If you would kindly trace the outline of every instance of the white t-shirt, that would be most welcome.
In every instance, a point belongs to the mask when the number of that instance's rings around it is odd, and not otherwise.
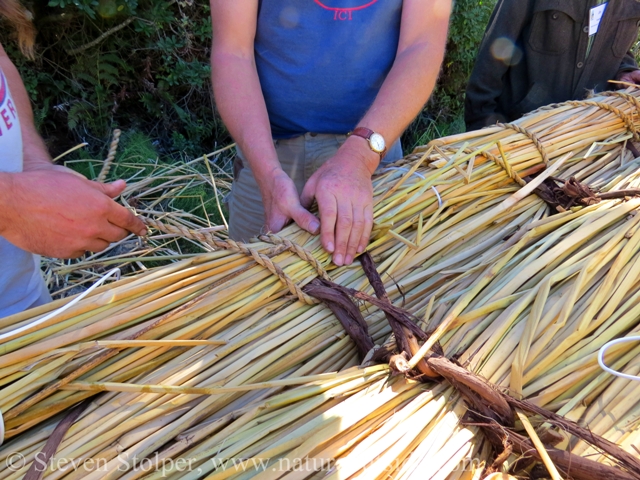
[[[50,300],[49,296],[40,271],[40,258],[15,246],[0,236],[0,318],[22,311]],[[23,148],[20,121],[6,78],[0,68],[0,171],[9,172],[21,172],[23,168]]]

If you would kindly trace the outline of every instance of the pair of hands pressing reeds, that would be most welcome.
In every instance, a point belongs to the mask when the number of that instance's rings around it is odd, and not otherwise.
[[[371,178],[379,159],[379,155],[366,148],[352,145],[348,140],[338,151],[335,156],[322,165],[309,179],[299,196],[294,184],[284,171],[277,169],[270,180],[260,188],[264,199],[266,230],[278,233],[290,220],[312,234],[319,234],[324,249],[331,254],[333,263],[338,266],[351,264],[356,256],[364,252],[368,244],[373,225],[373,191]],[[309,212],[315,199],[317,203],[319,218]]]
[[[75,258],[83,255],[87,251],[102,251],[112,242],[119,241],[130,233],[146,234],[146,227],[133,213],[113,200],[123,191],[127,184],[122,180],[107,184],[89,180],[68,168],[54,164],[46,160],[32,161],[26,158],[24,171],[15,173],[0,173],[0,234],[10,242],[28,252],[59,258]]]

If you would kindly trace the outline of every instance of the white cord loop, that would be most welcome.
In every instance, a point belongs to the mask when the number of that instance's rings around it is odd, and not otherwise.
[[[400,167],[390,166],[391,167],[386,167],[382,169],[382,172],[397,170],[406,173],[410,172],[409,171],[409,169],[404,167]],[[417,172],[413,172],[413,175],[415,175],[422,179],[425,179],[424,175],[416,171]]]
[[[116,280],[120,279],[121,272],[119,268],[114,268],[106,274],[92,286],[67,304],[37,320],[14,330],[10,331],[0,335],[0,341],[6,340],[46,322],[70,308],[76,304],[105,282],[106,280],[115,275]]]
[[[443,205],[443,203],[439,193],[436,187],[434,186],[431,187],[435,193],[436,197],[437,197],[439,206],[441,208]]]
[[[3,444],[5,435],[5,426],[3,416],[1,410],[0,413],[0,446]]]
[[[640,342],[640,337],[635,337],[621,338],[609,342],[602,347],[601,348],[598,355],[598,362],[601,368],[608,373],[615,376],[629,380],[636,381],[640,381],[640,377],[638,376],[631,375],[616,371],[605,365],[604,360],[604,356],[607,350],[612,347],[619,344],[625,343],[636,342]]]

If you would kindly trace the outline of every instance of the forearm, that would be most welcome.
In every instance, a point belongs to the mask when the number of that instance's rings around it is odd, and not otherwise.
[[[434,0],[427,2],[420,0],[404,0],[398,44],[395,60],[372,105],[358,124],[381,134],[389,146],[396,141],[424,106],[432,92],[439,74],[444,54],[452,0]],[[357,147],[361,151],[369,146],[355,137],[349,139],[344,146],[365,161],[370,172],[374,171],[380,161],[380,157],[370,152],[365,158],[364,153],[358,154]]]
[[[4,232],[11,223],[10,217],[14,213],[10,201],[12,197],[12,174],[10,173],[0,172],[0,236],[2,236]]]
[[[410,47],[398,55],[374,102],[362,119],[359,124],[381,134],[389,145],[396,141],[421,110],[433,91],[439,72],[444,53],[444,45],[436,46],[426,43],[420,43]],[[371,171],[375,170],[380,159],[377,155],[368,156],[371,162],[369,166]]]
[[[218,110],[231,135],[237,143],[255,174],[257,180],[265,178],[280,167],[271,135],[271,131],[265,103],[254,62],[251,58],[245,58],[231,54],[213,52],[212,57],[212,80],[214,93]]]
[[[24,166],[27,169],[31,166],[38,163],[51,163],[51,158],[41,137],[35,127],[33,114],[30,101],[27,92],[16,68],[10,60],[0,44],[0,66],[7,80],[18,114],[22,133]]]

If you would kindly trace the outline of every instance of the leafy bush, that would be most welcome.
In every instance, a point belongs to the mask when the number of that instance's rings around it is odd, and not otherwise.
[[[28,90],[34,100],[38,125],[55,154],[81,141],[102,145],[115,127],[127,130],[140,130],[157,140],[159,149],[164,154],[182,151],[192,156],[213,148],[215,144],[228,142],[229,138],[214,110],[210,87],[209,53],[211,33],[208,5],[202,2],[165,0],[50,0],[46,6],[33,5],[40,48],[36,63],[26,61],[9,45],[8,51],[18,65]]]
[[[216,114],[210,87],[209,59],[211,31],[208,3],[187,0],[49,0],[45,5],[38,2],[29,6],[34,10],[40,48],[36,63],[25,60],[0,31],[0,39],[18,66],[33,101],[37,122],[54,155],[84,141],[92,145],[106,145],[113,128],[143,132],[150,137],[161,155],[183,152],[188,156],[193,157],[230,141],[227,131]],[[452,20],[447,54],[438,86],[429,104],[404,136],[405,150],[434,137],[456,132],[465,127],[461,122],[464,88],[473,64],[476,50],[495,0],[457,0]]]

